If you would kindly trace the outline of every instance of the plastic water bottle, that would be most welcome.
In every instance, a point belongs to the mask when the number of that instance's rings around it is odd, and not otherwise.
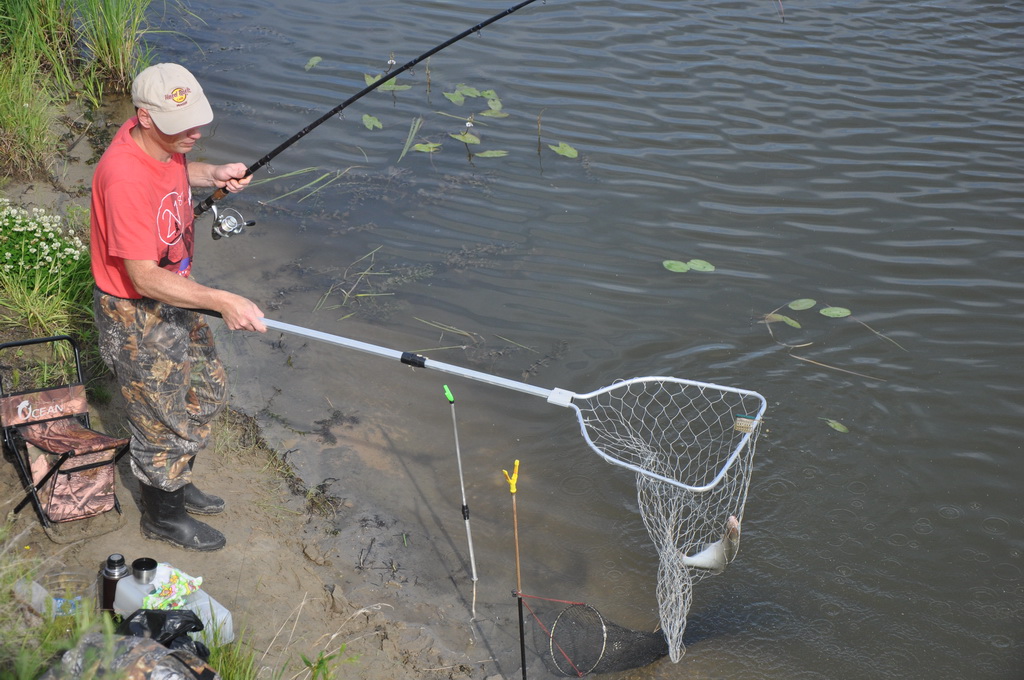
[[[100,571],[99,588],[99,596],[100,610],[112,613],[118,581],[129,574],[129,569],[125,562],[124,556],[120,554],[110,554]]]

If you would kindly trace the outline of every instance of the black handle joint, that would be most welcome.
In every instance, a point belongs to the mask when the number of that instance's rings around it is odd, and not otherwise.
[[[426,366],[426,357],[412,352],[403,352],[401,358],[401,363],[416,367],[422,368]]]

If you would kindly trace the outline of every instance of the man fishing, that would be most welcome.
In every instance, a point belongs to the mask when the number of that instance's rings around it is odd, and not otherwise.
[[[195,456],[208,443],[212,420],[227,404],[226,372],[217,355],[211,331],[199,309],[219,312],[229,329],[266,332],[259,307],[243,296],[199,284],[190,277],[194,247],[191,187],[214,187],[237,193],[249,182],[244,163],[212,164],[185,160],[201,135],[200,128],[213,121],[213,112],[200,84],[185,67],[164,62],[143,70],[132,83],[132,99],[137,113],[122,125],[98,163],[93,178],[91,210],[91,250],[95,314],[101,356],[116,376],[125,400],[131,436],[131,467],[141,486],[142,535],[190,550],[214,551],[226,544],[224,534],[188,514],[216,514],[224,510],[224,500],[199,490],[191,481]]]

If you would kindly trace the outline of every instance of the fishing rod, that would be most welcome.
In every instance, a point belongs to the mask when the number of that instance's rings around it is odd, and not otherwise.
[[[508,8],[434,47],[372,83],[357,93],[336,106],[302,129],[247,168],[244,178],[252,175],[278,155],[323,123],[355,102],[419,63],[453,44],[532,3],[537,0],[524,0],[518,4]],[[214,204],[229,194],[225,188],[218,188],[215,192],[195,206],[193,212],[195,218],[212,208],[214,209],[214,222],[213,235],[215,239],[241,232],[242,228],[252,224],[230,214],[218,215]]]

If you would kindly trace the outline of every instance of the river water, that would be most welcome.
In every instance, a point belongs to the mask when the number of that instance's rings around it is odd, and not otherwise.
[[[372,93],[307,136],[255,175],[267,181],[221,203],[258,221],[246,235],[212,242],[202,232],[196,275],[254,298],[272,318],[538,385],[584,392],[633,376],[670,375],[758,391],[768,399],[737,558],[724,573],[695,587],[684,659],[626,673],[634,678],[1020,678],[1024,668],[1024,405],[1019,347],[1024,305],[1024,88],[1023,15],[1020,3],[848,2],[780,7],[769,2],[549,1],[531,5],[445,50],[396,80],[411,89]],[[591,603],[619,625],[647,631],[657,624],[656,553],[637,514],[633,476],[588,452],[571,413],[530,396],[291,336],[229,337],[238,404],[259,415],[303,477],[333,493],[384,508],[406,543],[425,538],[447,577],[423,586],[450,595],[458,613],[469,605],[469,573],[451,409],[441,387],[451,385],[472,525],[482,643],[508,678],[518,674],[511,498],[500,470],[522,460],[517,506],[524,592]],[[183,61],[198,74],[218,114],[198,157],[252,163],[397,61],[398,66],[508,6],[493,2],[254,0],[244,3],[190,3],[205,23],[162,20],[180,33],[155,36],[160,59]],[[460,84],[495,92],[508,118],[488,117],[482,97],[459,105],[445,97]],[[470,114],[483,149],[508,151],[505,157],[472,157],[450,134],[464,131]],[[662,262],[698,258],[715,265],[714,272],[672,272]],[[413,141],[442,145],[434,154],[403,149],[414,121],[423,118]],[[852,317],[828,318],[818,311],[829,305],[851,309]],[[802,327],[763,321],[778,308]],[[579,151],[575,160],[550,150],[561,142]],[[805,311],[783,307],[805,297],[817,303]]]

